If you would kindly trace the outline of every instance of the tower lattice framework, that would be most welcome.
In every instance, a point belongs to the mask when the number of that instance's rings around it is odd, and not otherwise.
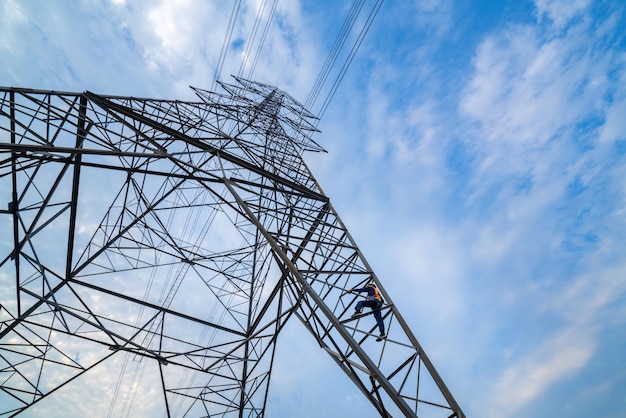
[[[141,412],[139,405],[145,397],[167,417],[260,417],[265,415],[277,341],[287,321],[300,321],[381,416],[465,417],[395,305],[302,159],[303,151],[324,151],[310,136],[315,130],[315,117],[284,91],[237,77],[232,84],[222,83],[222,94],[194,88],[198,101],[161,100],[0,87],[0,236],[0,417],[45,410],[62,401],[71,413],[75,395],[111,416],[132,416]],[[389,337],[379,343],[373,317],[350,318],[359,296],[345,290],[362,287],[371,280],[377,284],[385,301],[382,313]]]

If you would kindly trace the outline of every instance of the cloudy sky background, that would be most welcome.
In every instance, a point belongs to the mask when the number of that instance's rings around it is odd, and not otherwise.
[[[626,7],[618,1],[565,0],[507,1],[385,1],[320,122],[316,139],[329,153],[304,155],[307,163],[468,417],[590,417],[623,418],[626,407],[626,44]],[[211,89],[232,10],[232,2],[201,0],[130,0],[72,1],[0,0],[0,85],[161,98],[193,99],[189,85]],[[242,1],[220,78],[230,83],[229,74],[237,74],[280,87],[304,104],[354,2],[298,0],[266,1],[266,18],[275,3],[276,8],[258,60],[254,59],[266,20],[261,21],[254,44],[248,47],[261,1]],[[267,413],[271,416],[374,416],[374,410],[324,352],[293,322],[280,342]],[[342,53],[312,109],[317,113],[376,0],[365,3]],[[249,66],[241,68],[247,51]]]

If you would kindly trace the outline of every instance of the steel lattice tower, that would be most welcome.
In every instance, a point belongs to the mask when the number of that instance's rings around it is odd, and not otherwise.
[[[2,199],[0,273],[0,416],[14,416],[46,404],[52,398],[70,393],[87,396],[102,382],[113,380],[109,416],[128,414],[131,400],[143,396],[136,387],[147,380],[154,383],[164,416],[264,417],[277,339],[287,321],[299,320],[382,416],[465,417],[401,315],[302,159],[303,151],[324,151],[310,138],[315,129],[315,117],[285,92],[261,83],[235,78],[233,84],[221,83],[224,93],[194,89],[199,100],[184,102],[0,87],[0,195]],[[389,338],[376,343],[375,321],[370,317],[350,319],[357,296],[344,291],[362,285],[375,280],[386,302],[382,310]]]

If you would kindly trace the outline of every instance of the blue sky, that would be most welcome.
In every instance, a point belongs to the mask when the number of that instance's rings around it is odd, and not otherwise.
[[[506,1],[385,1],[319,125],[321,132],[315,138],[329,153],[304,155],[307,163],[468,417],[584,417],[623,418],[626,405],[626,46],[626,6],[617,1],[568,0]],[[192,98],[188,85],[211,88],[232,7],[230,2],[197,0],[157,1],[137,0],[65,1],[1,0],[0,9],[0,85],[164,98]],[[252,78],[282,88],[304,104],[353,2],[281,1],[278,6]],[[280,345],[267,416],[374,416],[374,411],[325,353],[294,322]],[[222,80],[238,73],[260,2],[243,2],[222,72]],[[358,25],[376,2],[368,1]],[[317,111],[326,95],[324,90],[312,110]],[[350,47],[358,33],[356,27],[346,45]]]

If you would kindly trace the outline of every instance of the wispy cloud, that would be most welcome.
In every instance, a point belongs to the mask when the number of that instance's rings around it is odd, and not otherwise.
[[[607,202],[592,201],[595,187],[610,187],[621,194],[622,186],[597,171],[612,154],[611,148],[595,145],[606,129],[603,120],[614,123],[610,115],[621,105],[608,98],[624,90],[613,78],[613,72],[623,73],[624,67],[619,52],[613,52],[610,46],[617,27],[612,15],[599,22],[588,19],[573,19],[590,10],[583,9],[587,2],[579,2],[571,9],[541,2],[538,16],[548,15],[555,25],[511,25],[487,37],[478,48],[475,59],[475,71],[461,103],[461,109],[477,127],[472,138],[480,159],[472,183],[476,193],[493,199],[490,226],[494,228],[482,241],[485,256],[502,261],[515,259],[513,253],[523,251],[525,266],[516,263],[510,274],[520,279],[520,269],[531,277],[541,271],[543,283],[548,283],[545,274],[551,274],[559,284],[547,290],[545,304],[551,304],[550,315],[560,316],[564,323],[548,320],[542,324],[553,330],[553,336],[542,336],[524,355],[511,357],[511,363],[500,373],[490,402],[490,416],[512,416],[562,379],[571,378],[588,364],[598,346],[596,320],[616,299],[607,295],[624,295],[623,279],[614,284],[612,271],[617,260],[613,257],[604,268],[578,259],[577,266],[596,275],[592,281],[588,276],[574,281],[567,263],[559,265],[553,264],[576,255],[566,243],[575,241],[592,252],[597,239],[610,246],[609,251],[619,258],[620,249],[613,246],[613,234],[604,228],[602,219],[589,216],[590,207],[611,212],[615,202],[601,209]],[[569,194],[578,178],[586,178],[581,198],[574,198]],[[544,269],[533,263],[549,263]],[[516,178],[527,181],[516,184]]]
[[[555,29],[563,29],[572,19],[585,13],[590,4],[590,0],[576,0],[572,1],[562,0],[535,0],[535,4],[537,11],[537,15],[540,22],[546,17],[552,21]]]
[[[560,333],[539,345],[532,354],[518,362],[513,366],[504,370],[501,377],[495,382],[496,389],[490,393],[491,400],[488,404],[486,417],[514,416],[517,411],[544,391],[552,384],[566,377],[571,376],[578,370],[585,366],[588,360],[593,354],[594,348],[592,342],[577,329],[573,327]]]

